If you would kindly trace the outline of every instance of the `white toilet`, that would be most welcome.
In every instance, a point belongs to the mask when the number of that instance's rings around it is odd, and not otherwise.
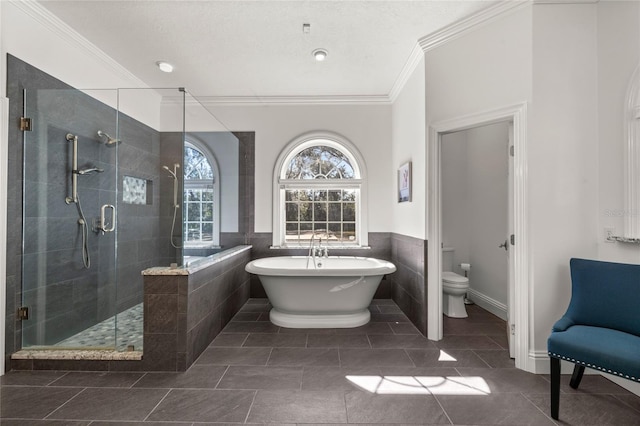
[[[464,299],[469,287],[469,279],[454,272],[452,272],[453,266],[454,248],[445,246],[442,250],[443,264],[442,280],[443,296],[443,312],[446,316],[456,318],[465,318],[468,316],[466,310]]]

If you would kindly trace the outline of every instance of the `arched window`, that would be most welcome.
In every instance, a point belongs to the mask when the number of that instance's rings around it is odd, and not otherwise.
[[[625,108],[625,145],[626,151],[624,167],[625,177],[625,186],[624,237],[633,240],[640,241],[640,129],[640,65],[638,65],[631,79],[627,93]]]
[[[219,178],[214,157],[206,154],[206,150],[189,141],[185,142],[184,155],[184,209],[185,247],[217,246],[219,242],[219,195],[217,189]]]
[[[332,246],[362,246],[368,243],[365,215],[363,211],[365,193],[364,165],[361,157],[353,145],[343,138],[336,135],[323,134],[302,136],[292,142],[281,154],[277,164],[275,180],[276,188],[274,192],[276,196],[274,216],[274,246],[298,247],[308,247],[312,236]]]

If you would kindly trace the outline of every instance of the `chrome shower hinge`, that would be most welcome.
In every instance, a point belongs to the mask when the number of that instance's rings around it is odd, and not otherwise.
[[[21,117],[20,120],[20,130],[23,131],[32,131],[32,119],[27,117]]]

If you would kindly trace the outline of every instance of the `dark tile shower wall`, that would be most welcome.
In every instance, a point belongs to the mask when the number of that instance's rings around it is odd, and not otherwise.
[[[121,113],[118,119],[119,137],[122,141],[118,147],[118,176],[117,180],[118,190],[118,217],[117,294],[117,313],[142,302],[143,298],[143,283],[141,271],[150,267],[160,265],[169,252],[168,238],[161,233],[161,192],[161,180],[159,164],[161,134],[155,130]],[[151,197],[145,204],[131,204],[123,202],[123,181],[125,176],[146,180],[151,189],[148,193]]]
[[[47,82],[38,80],[43,77],[27,64],[7,55],[7,95],[10,99],[10,122],[8,139],[9,143],[8,152],[7,237],[6,318],[5,349],[6,369],[9,369],[9,355],[20,347],[21,329],[21,323],[16,320],[16,310],[20,306],[22,273],[21,269],[22,247],[22,173],[23,169],[22,162],[23,155],[22,134],[16,122],[16,116],[21,116],[23,90],[25,86],[23,80],[31,83],[26,87],[51,87]],[[65,88],[64,84],[59,84],[59,88]]]
[[[169,173],[161,168],[164,164],[172,170],[175,163],[181,165],[179,170],[184,171],[183,132],[162,132],[160,136],[160,156],[158,168],[160,168],[159,186],[160,190],[159,213],[160,219],[159,228],[162,232],[158,237],[160,240],[163,250],[159,262],[156,266],[168,266],[174,262],[181,263],[179,259],[182,259],[182,249],[173,247],[171,243],[171,234],[174,217],[173,192],[174,182]],[[182,208],[178,208],[176,211],[175,226],[173,226],[173,241],[175,246],[182,247]],[[179,179],[178,184],[179,186],[178,191],[179,203],[182,204],[183,184],[182,179]],[[177,175],[182,176],[181,172]]]
[[[163,246],[158,234],[160,197],[158,181],[159,133],[132,119],[103,104],[13,56],[7,55],[7,94],[10,100],[10,127],[9,131],[7,280],[6,357],[8,370],[10,366],[10,354],[22,348],[22,334],[33,343],[50,344],[142,301],[142,283],[141,270],[157,264],[161,256],[158,247]],[[70,191],[71,145],[64,136],[69,132],[78,135],[79,167],[96,166],[105,169],[103,173],[78,177],[79,195],[86,218],[90,222],[99,215],[101,204],[116,204],[115,181],[121,195],[123,174],[146,179],[153,185],[152,200],[146,205],[127,205],[118,202],[118,272],[116,276],[114,253],[114,233],[98,235],[89,230],[90,269],[83,269],[79,238],[78,213],[74,204],[68,205],[63,201]],[[26,88],[30,110],[46,109],[48,124],[36,119],[28,140],[47,140],[39,148],[30,145],[28,149],[41,149],[39,165],[27,159],[25,184],[27,205],[34,206],[26,211],[23,227],[23,133],[17,125],[23,113],[23,92]],[[46,288],[47,296],[43,303],[34,302],[30,309],[31,318],[23,322],[16,320],[16,310],[21,304],[23,292],[35,292]],[[120,174],[115,178],[115,149],[106,147],[97,136],[98,129],[115,136],[116,117],[120,127]],[[23,230],[25,238],[24,270],[31,275],[22,289],[22,240]],[[38,253],[46,260],[47,274],[35,275],[43,260],[37,261]],[[41,89],[62,89],[57,93],[51,90],[38,93]],[[46,310],[46,320],[39,315]],[[115,288],[116,277],[119,283],[117,293]]]
[[[391,238],[391,245],[392,261],[396,266],[397,270],[394,276],[394,284],[392,298],[422,334],[426,336],[427,322],[427,241],[403,235],[392,233]]]

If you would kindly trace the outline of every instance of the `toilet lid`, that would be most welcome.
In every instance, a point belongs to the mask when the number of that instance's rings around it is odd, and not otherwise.
[[[447,271],[446,271],[442,273],[442,280],[447,283],[460,286],[462,284],[468,284],[469,281],[467,277],[464,277],[453,272]]]

